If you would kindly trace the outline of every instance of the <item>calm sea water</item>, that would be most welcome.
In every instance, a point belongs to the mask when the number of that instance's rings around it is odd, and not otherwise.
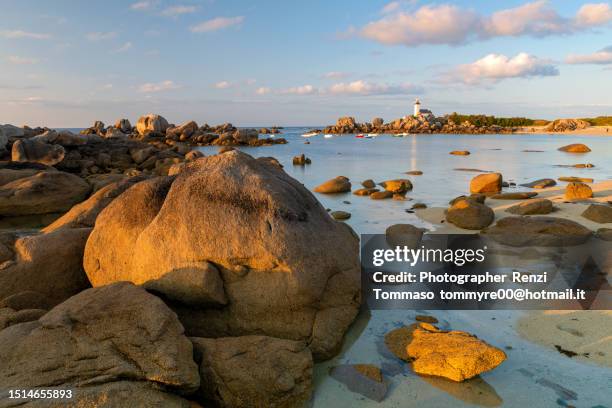
[[[453,170],[459,167],[501,172],[505,181],[513,181],[519,184],[541,178],[557,178],[561,176],[577,176],[594,178],[596,182],[612,178],[612,138],[591,136],[556,135],[415,135],[401,138],[384,135],[370,139],[360,139],[348,134],[325,139],[322,134],[308,139],[301,137],[309,128],[286,128],[280,136],[288,140],[289,144],[240,149],[256,157],[273,156],[283,164],[286,172],[301,182],[310,190],[328,179],[341,175],[350,178],[354,189],[359,188],[361,181],[370,178],[377,182],[397,178],[409,178],[415,187],[408,195],[411,201],[373,200],[348,193],[336,195],[315,194],[327,209],[349,211],[353,214],[349,222],[358,233],[381,233],[390,225],[400,222],[423,224],[416,216],[405,211],[418,201],[430,206],[446,206],[451,198],[467,193],[470,179],[479,173]],[[572,154],[558,151],[557,148],[570,143],[586,143],[593,151],[586,154]],[[292,157],[302,153],[311,159],[313,164],[305,166],[292,166]],[[555,165],[571,165],[579,163],[592,163],[596,167],[588,169],[564,168]],[[451,150],[470,150],[471,156],[449,156]],[[199,148],[206,154],[214,154],[219,148],[210,146]],[[409,176],[402,173],[411,170],[422,170],[423,176]],[[530,190],[521,186],[507,191]],[[523,152],[523,150],[537,150],[542,152]],[[307,139],[311,144],[304,144]]]

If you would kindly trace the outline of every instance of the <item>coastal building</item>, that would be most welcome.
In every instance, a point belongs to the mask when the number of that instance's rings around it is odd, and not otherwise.
[[[421,103],[419,99],[417,97],[414,104],[414,116],[425,115],[429,115],[433,113],[430,110],[421,108]]]

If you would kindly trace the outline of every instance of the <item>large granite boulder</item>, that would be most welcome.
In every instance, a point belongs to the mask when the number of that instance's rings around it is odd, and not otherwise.
[[[97,393],[91,391],[90,386],[112,385],[127,380],[176,393],[190,393],[198,389],[200,384],[197,366],[193,360],[193,348],[175,314],[159,299],[140,288],[129,283],[122,282],[104,287],[88,289],[60,304],[36,321],[13,325],[0,332],[0,387],[5,390],[11,388],[57,387],[73,389],[77,397],[82,393],[95,399]]]
[[[481,233],[503,244],[520,247],[529,246],[541,246],[546,247],[569,246],[579,245],[585,242],[591,237],[592,233],[589,229],[576,222],[562,218],[541,216],[524,217],[516,216],[503,218],[497,221],[495,225],[484,230]]]
[[[256,129],[235,129],[237,130],[233,133],[233,137],[236,142],[242,144],[247,144],[254,141],[258,141],[259,134]]]
[[[470,193],[500,193],[502,186],[502,173],[487,173],[485,174],[481,174],[473,178],[470,183]]]
[[[132,126],[129,120],[125,118],[116,121],[114,127],[122,132],[127,134],[131,132],[132,130]]]
[[[90,286],[82,265],[82,261],[85,244],[91,230],[90,228],[76,228],[74,229],[60,229],[50,233],[20,237],[2,236],[0,255],[0,299],[27,291],[33,291],[41,294],[49,304],[54,305],[59,303]]]
[[[58,171],[42,171],[28,177],[20,178],[0,186],[0,216],[11,216],[52,213],[65,211],[69,209],[75,204],[84,200],[90,192],[90,185],[79,177],[69,173]]]
[[[480,230],[490,225],[493,221],[495,216],[493,210],[489,207],[475,200],[468,198],[464,198],[455,201],[447,211],[446,216],[446,220],[460,228],[472,230]]]
[[[57,164],[63,160],[65,155],[65,149],[60,145],[47,143],[30,139],[16,140],[12,147],[12,155],[11,160],[15,162],[32,162],[39,163],[51,166]]]
[[[123,193],[101,212],[85,248],[84,267],[94,287],[117,281],[127,281],[148,285],[163,278],[163,284],[153,288],[162,295],[167,295],[190,335],[200,337],[221,337],[255,333],[294,340],[307,340],[316,358],[327,358],[338,351],[344,333],[356,315],[360,301],[360,279],[357,237],[349,227],[333,220],[310,192],[269,160],[257,159],[236,150],[187,163],[184,170],[177,176],[156,178],[138,183]],[[221,285],[228,301],[214,300],[210,290]],[[177,294],[190,292],[189,298],[181,299]],[[209,298],[206,306],[200,301]],[[197,278],[200,284],[192,286]]]
[[[166,119],[159,115],[155,114],[146,114],[148,115],[141,116],[138,121],[136,126],[137,130],[140,135],[145,135],[149,133],[165,133],[169,125]]]
[[[194,345],[194,354],[200,367],[201,385],[199,396],[205,400],[212,401],[216,406],[229,407],[299,407],[309,400],[312,389],[312,377],[313,363],[311,354],[304,342],[293,341],[263,336],[243,336],[213,339],[199,338],[191,338]]]

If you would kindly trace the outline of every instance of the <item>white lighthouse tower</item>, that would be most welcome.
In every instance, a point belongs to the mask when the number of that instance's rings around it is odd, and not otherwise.
[[[414,116],[418,116],[420,113],[420,106],[421,104],[418,98],[416,98],[414,105]]]

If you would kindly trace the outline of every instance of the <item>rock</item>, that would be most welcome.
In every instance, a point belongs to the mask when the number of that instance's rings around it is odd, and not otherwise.
[[[129,283],[122,282],[100,288],[88,289],[60,304],[36,321],[12,326],[0,332],[0,383],[9,388],[27,388],[57,386],[61,388],[78,388],[94,384],[104,384],[128,379],[167,387],[177,392],[192,392],[198,389],[200,383],[197,366],[194,362],[192,345],[183,333],[183,328],[173,312],[158,298]]]
[[[581,216],[594,222],[601,223],[612,223],[612,208],[610,205],[598,204],[591,204],[581,215]]]
[[[558,179],[559,181],[570,182],[576,182],[589,183],[593,183],[594,181],[595,180],[591,178],[573,177],[559,177]]]
[[[0,130],[6,138],[10,139],[14,139],[24,137],[25,133],[24,129],[13,125],[7,124],[3,125],[0,125]]]
[[[354,129],[356,126],[356,122],[354,118],[355,117],[342,117],[337,120],[336,125],[338,127],[345,127],[349,129]]]
[[[5,328],[16,324],[29,322],[37,320],[45,314],[47,313],[47,310],[41,309],[21,309],[23,310],[6,313],[0,312],[0,330],[3,330]],[[6,311],[12,309],[0,309],[1,310]],[[2,397],[0,393],[0,402]]]
[[[423,209],[427,208],[427,205],[423,203],[416,203],[410,208],[414,210],[419,209]]]
[[[372,400],[379,402],[383,401],[386,395],[388,386],[384,379],[381,371],[379,367],[369,364],[357,364],[355,365],[342,365],[331,368],[330,376],[345,385],[351,391],[362,395]]]
[[[565,198],[569,200],[576,200],[592,198],[593,194],[591,187],[586,184],[578,182],[570,182],[566,187],[565,194]]]
[[[526,187],[537,189],[541,189],[554,186],[557,184],[555,180],[546,178],[544,179],[540,179],[527,183],[521,184],[521,186]]]
[[[293,157],[292,163],[294,164],[292,165],[299,165],[303,166],[307,164],[311,164],[311,160],[308,158],[303,154],[301,154],[301,155]]]
[[[377,117],[372,120],[372,125],[376,128],[380,128],[383,124],[384,122],[382,118],[378,117]]]
[[[222,154],[228,152],[237,150],[233,147],[229,146],[223,146],[225,147],[221,147],[218,151],[218,154]]]
[[[111,126],[105,131],[104,138],[109,139],[117,139],[122,140],[127,139],[127,135],[118,129]]]
[[[44,300],[49,305],[55,305],[90,286],[82,266],[82,260],[85,243],[90,232],[89,228],[59,230],[52,233],[20,237],[10,244],[10,261],[3,263],[0,267],[0,300],[24,292],[36,292],[44,296]]]
[[[15,180],[21,179],[32,176],[40,172],[40,169],[28,168],[20,169],[4,168],[0,168],[0,186],[4,185],[11,182]],[[50,170],[54,168],[49,167]]]
[[[494,226],[488,228],[480,233],[486,235],[503,244],[517,247],[532,246],[552,247],[580,245],[587,241],[592,234],[590,230],[578,223],[562,218],[538,216],[532,217],[508,217],[498,220]]]
[[[233,134],[234,140],[238,143],[244,144],[248,144],[254,141],[258,141],[259,133],[256,129],[237,129]]]
[[[332,219],[311,193],[277,166],[236,151],[189,161],[185,170],[175,177],[160,177],[138,183],[113,200],[99,215],[86,247],[83,263],[88,276],[94,287],[117,281],[129,281],[142,285],[180,269],[200,271],[211,261],[219,271],[228,302],[225,308],[203,308],[183,302],[174,302],[172,307],[179,315],[189,334],[200,337],[219,337],[254,333],[295,340],[307,340],[315,356],[326,359],[338,351],[344,333],[359,309],[360,278],[358,239],[349,227]],[[176,281],[174,290],[183,290],[184,282]]]
[[[572,144],[561,147],[557,150],[561,151],[573,153],[584,153],[592,151],[589,147],[583,144],[579,143],[575,144]]]
[[[410,224],[396,224],[386,228],[385,235],[386,241],[390,248],[393,249],[398,246],[403,247],[405,246],[409,248],[415,249],[420,245],[423,234],[426,230],[414,226]]]
[[[553,205],[551,201],[547,199],[535,199],[524,202],[515,205],[506,209],[506,213],[507,212],[518,215],[548,214],[553,211]]]
[[[152,146],[146,146],[148,147],[130,149],[130,155],[133,161],[137,164],[141,164],[143,163],[157,152],[156,148]]]
[[[596,237],[602,240],[608,241],[612,241],[612,228],[599,228],[596,233]]]
[[[354,196],[355,195],[362,196],[367,196],[373,193],[381,191],[379,189],[375,188],[363,188],[353,191]]]
[[[384,338],[385,345],[390,352],[398,358],[404,361],[410,361],[407,352],[407,348],[408,344],[412,341],[412,332],[416,329],[417,325],[413,324],[409,326],[404,326],[393,330],[387,333]]]
[[[447,221],[461,228],[472,230],[480,230],[490,225],[494,219],[494,213],[491,208],[474,200],[468,199],[463,199],[455,202],[448,210],[446,216]]]
[[[371,179],[366,179],[368,180],[365,180],[361,183],[364,188],[369,189],[375,188],[376,186],[375,182]]]
[[[492,346],[468,333],[460,331],[443,331],[427,323],[421,323],[412,333],[412,339],[407,347],[408,358],[414,359],[412,366],[413,370],[419,374],[443,377],[459,382],[472,378],[484,372],[492,370],[506,359],[505,353],[501,350]]]
[[[370,198],[375,200],[388,199],[393,197],[393,193],[389,191],[377,191],[375,192],[371,192],[369,195]]]
[[[417,170],[413,170],[411,171],[405,172],[405,174],[410,175],[421,175],[424,173],[421,171]]]
[[[198,124],[194,121],[188,121],[177,127],[167,129],[166,133],[169,134],[169,133],[178,136],[184,136],[189,139],[198,129]]]
[[[52,306],[41,293],[29,290],[25,291],[19,292],[0,300],[0,308],[10,308],[16,311],[27,309],[40,309],[47,310]]]
[[[202,157],[204,157],[204,155],[201,151],[197,150],[192,150],[185,154],[185,160],[188,161],[192,161]]]
[[[312,371],[313,365],[311,353],[304,343],[263,336],[243,336],[211,339],[205,338],[192,338],[196,360],[200,366],[201,384],[199,395],[208,400],[213,401],[215,405],[227,407],[297,407],[309,400],[312,390]]]
[[[470,152],[466,150],[460,151],[454,150],[456,151],[452,151],[448,154],[455,155],[459,155],[463,156],[470,155]]]
[[[12,155],[11,160],[15,162],[34,162],[52,166],[64,160],[65,150],[61,145],[54,145],[33,140],[24,139],[22,140],[17,140],[12,147]]]
[[[121,119],[117,120],[114,126],[117,129],[126,134],[131,133],[132,129],[132,126],[129,120],[124,118],[125,119]]]
[[[314,190],[315,192],[327,194],[342,193],[351,191],[351,184],[348,178],[343,176],[339,176],[335,178],[330,180],[329,180],[318,186]]]
[[[453,205],[457,202],[465,199],[469,199],[477,202],[483,204],[485,203],[487,196],[484,194],[476,193],[468,196],[464,195],[459,196],[449,201],[449,205]]]
[[[594,165],[590,163],[585,163],[587,164],[576,164],[570,167],[579,168],[591,168],[595,167]]]
[[[514,192],[512,193],[502,193],[493,195],[489,197],[490,199],[505,200],[521,200],[530,199],[538,195],[538,193],[536,192]]]
[[[579,119],[558,119],[549,123],[544,129],[545,131],[552,132],[563,132],[589,128],[590,126],[589,122]]]
[[[97,120],[98,121],[95,121],[92,127],[97,133],[101,133],[103,132],[105,128],[105,124],[101,121]]]
[[[149,133],[153,133],[164,134],[167,129],[169,125],[166,119],[159,115],[153,114],[149,114],[140,117],[138,121],[136,126],[137,130],[140,135],[145,135]]]
[[[135,184],[145,179],[145,176],[136,176],[106,185],[93,194],[90,198],[72,207],[68,212],[46,227],[41,231],[48,232],[57,230],[61,228],[93,228],[96,219],[100,212],[122,193]]]
[[[481,174],[473,178],[470,183],[470,193],[497,193],[501,191],[502,185],[502,173],[487,173],[485,174]]]
[[[94,193],[98,191],[106,186],[126,179],[126,175],[120,174],[106,173],[108,174],[95,174],[91,175],[86,178],[87,183],[91,186],[92,190]]]
[[[389,180],[381,182],[380,185],[387,191],[397,194],[402,194],[413,189],[413,186],[410,180],[406,179],[396,179],[394,180]]]
[[[416,315],[415,318],[416,321],[421,322],[432,324],[436,324],[438,323],[438,319],[433,316],[427,315]]]
[[[72,174],[58,171],[42,171],[32,176],[21,178],[0,186],[0,216],[12,216],[61,212],[68,210],[75,204],[85,199],[90,190],[90,186],[82,179]]]
[[[348,212],[344,211],[332,211],[330,214],[332,217],[333,218],[337,220],[345,220],[350,218],[351,216],[352,215]]]

